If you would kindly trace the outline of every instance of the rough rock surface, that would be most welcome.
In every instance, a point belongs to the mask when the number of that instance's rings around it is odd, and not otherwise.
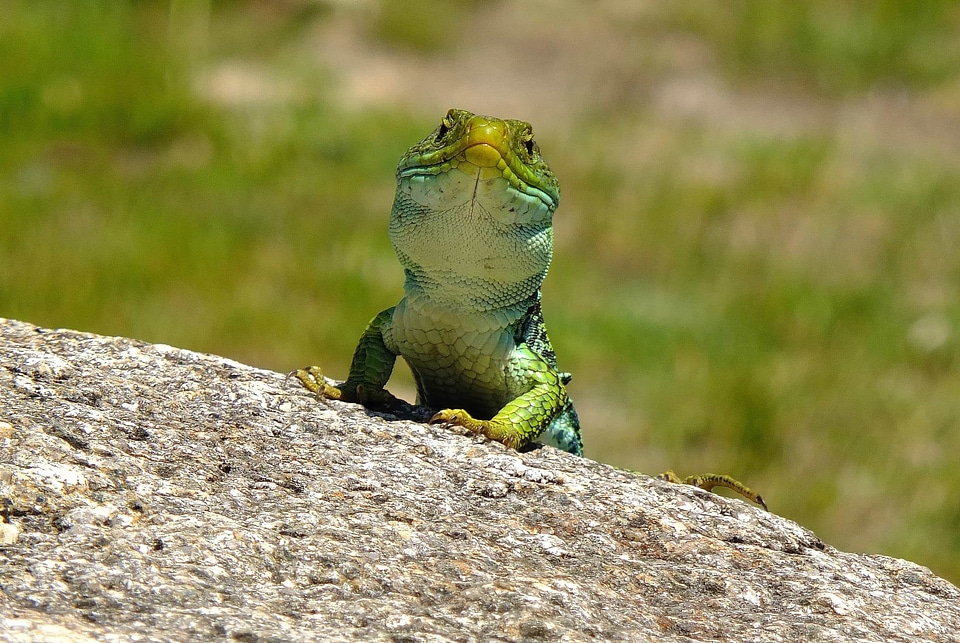
[[[548,641],[612,640],[651,641],[959,641],[960,590],[920,566],[894,558],[838,552],[795,523],[735,500],[635,475],[545,447],[522,453],[444,428],[380,417],[353,405],[319,402],[282,375],[176,348],[0,320],[0,604],[0,641],[110,640],[169,641],[217,640]]]

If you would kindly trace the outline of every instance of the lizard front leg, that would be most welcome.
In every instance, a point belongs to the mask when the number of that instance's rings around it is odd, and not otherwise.
[[[338,386],[326,384],[320,367],[312,366],[297,370],[294,375],[307,388],[321,397],[349,402],[360,403],[369,408],[386,409],[403,404],[384,388],[390,377],[396,360],[397,354],[389,349],[384,340],[383,332],[391,323],[394,310],[393,306],[378,314],[368,325],[359,341],[353,357],[348,378],[344,383]]]
[[[527,391],[509,402],[490,420],[478,420],[462,409],[445,409],[435,414],[430,420],[431,424],[457,425],[502,443],[510,448],[519,449],[536,439],[562,410],[568,399],[566,391],[559,374],[540,357],[525,345],[517,347],[516,355],[508,367],[508,377],[526,380]]]

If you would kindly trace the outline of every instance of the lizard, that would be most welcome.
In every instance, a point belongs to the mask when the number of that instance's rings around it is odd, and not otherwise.
[[[553,216],[561,199],[558,180],[544,159],[528,122],[478,115],[462,109],[450,109],[433,131],[403,154],[396,171],[396,195],[389,222],[389,237],[404,272],[404,293],[399,303],[377,314],[361,335],[346,381],[336,386],[327,383],[319,366],[298,369],[294,375],[308,389],[322,398],[358,403],[375,410],[398,410],[406,404],[385,390],[397,357],[407,361],[416,383],[417,405],[431,410],[430,423],[459,426],[517,450],[537,439],[580,457],[584,454],[579,418],[566,389],[572,375],[559,370],[556,355],[548,337],[541,307],[541,287],[551,262],[554,247]],[[711,474],[681,478],[669,470],[659,478],[702,488],[728,487],[766,508],[761,497],[730,476]]]

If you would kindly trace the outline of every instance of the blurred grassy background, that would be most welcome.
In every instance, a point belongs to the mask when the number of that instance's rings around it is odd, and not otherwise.
[[[370,316],[399,299],[402,275],[385,236],[396,160],[452,106],[529,120],[563,187],[554,266],[545,288],[545,315],[582,418],[589,457],[642,471],[727,472],[760,489],[774,511],[805,524],[838,548],[907,557],[960,582],[960,12],[956,3],[915,0],[699,3],[694,0],[506,2],[274,0],[267,2],[9,2],[0,3],[0,315],[49,326],[123,335],[225,355],[280,372],[314,362],[343,377],[359,333]],[[402,372],[397,387],[410,392]]]

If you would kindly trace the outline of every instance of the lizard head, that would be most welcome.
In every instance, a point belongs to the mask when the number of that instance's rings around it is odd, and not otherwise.
[[[559,202],[559,186],[555,176],[541,156],[530,125],[524,121],[476,115],[466,110],[451,109],[433,131],[404,154],[397,168],[398,186],[405,187],[415,201],[434,210],[445,210],[471,200],[476,201],[484,210],[503,223],[549,222]]]

